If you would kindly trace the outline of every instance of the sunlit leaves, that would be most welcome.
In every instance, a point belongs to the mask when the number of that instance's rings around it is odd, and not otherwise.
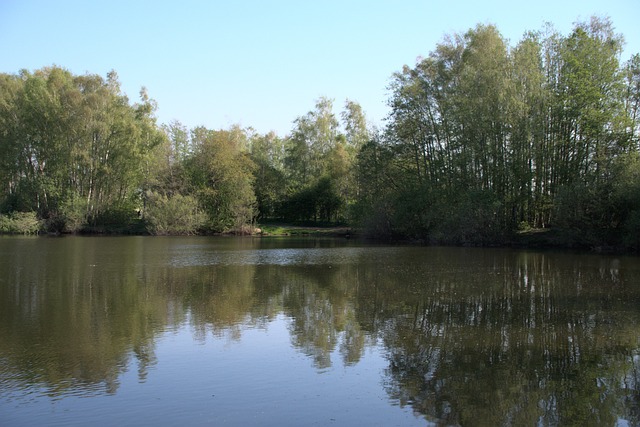
[[[153,101],[146,97],[134,106],[129,105],[127,97],[121,93],[116,72],[110,72],[106,80],[96,75],[75,76],[62,68],[52,67],[38,70],[33,73],[23,72],[19,78],[3,75],[3,82],[10,89],[4,97],[1,125],[2,147],[7,168],[2,178],[3,182],[5,209],[35,211],[43,218],[54,220],[64,229],[67,215],[77,216],[78,206],[82,207],[84,220],[90,222],[111,207],[131,200],[140,183],[143,173],[142,164],[147,155],[159,142],[161,137],[155,125]]]
[[[428,57],[394,75],[390,103],[392,109],[384,143],[394,154],[384,166],[385,174],[398,184],[386,197],[395,207],[396,229],[409,230],[431,237],[442,233],[443,220],[433,221],[432,213],[456,206],[455,212],[462,212],[457,230],[447,230],[444,235],[466,234],[492,215],[491,228],[508,231],[523,223],[538,227],[561,224],[553,208],[562,192],[564,204],[576,185],[588,185],[588,195],[606,193],[615,159],[637,150],[637,89],[636,66],[631,60],[625,70],[619,63],[621,40],[607,19],[593,18],[588,22],[576,24],[571,34],[565,37],[550,28],[540,33],[529,33],[512,49],[494,26],[480,25],[464,34],[445,38]],[[474,196],[482,193],[481,199],[492,200],[493,212],[487,218],[480,208],[463,209]],[[585,226],[617,227],[617,222],[593,218],[585,222],[577,221]],[[587,216],[606,211],[611,201],[593,200],[599,209],[587,209]],[[442,195],[434,199],[428,195],[438,193]],[[472,231],[469,239],[476,240]],[[406,199],[416,203],[402,203]]]
[[[255,165],[245,150],[247,143],[247,134],[239,128],[233,128],[228,131],[214,131],[203,128],[196,128],[192,132],[193,153],[187,158],[186,167],[192,189],[209,218],[207,228],[211,231],[241,230],[245,225],[250,224],[255,216],[256,200],[253,188]]]

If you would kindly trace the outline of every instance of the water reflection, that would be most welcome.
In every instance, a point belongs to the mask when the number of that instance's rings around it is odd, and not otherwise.
[[[222,339],[241,342],[246,331],[286,319],[291,346],[307,357],[319,373],[336,366],[357,366],[368,348],[382,351],[388,361],[382,382],[391,402],[411,409],[432,423],[446,425],[614,425],[622,420],[633,426],[640,423],[640,353],[639,330],[640,268],[636,258],[451,248],[417,248],[370,246],[333,240],[316,240],[165,238],[99,238],[27,239],[0,239],[0,391],[0,397],[42,392],[56,399],[66,395],[117,394],[122,373],[136,366],[139,383],[155,375],[157,336],[188,326],[197,342]]]
[[[597,258],[522,254],[512,258],[497,257],[483,260],[484,274],[467,275],[454,272],[429,276],[429,287],[412,300],[413,313],[406,309],[385,316],[388,320],[382,334],[389,353],[389,393],[439,423],[453,424],[496,425],[558,425],[614,425],[619,417],[638,423],[637,405],[638,301],[638,279],[620,280],[620,274],[606,274],[616,269],[603,268],[602,261]],[[591,266],[594,261],[600,264],[599,269]],[[612,260],[611,265],[619,265],[619,260]]]

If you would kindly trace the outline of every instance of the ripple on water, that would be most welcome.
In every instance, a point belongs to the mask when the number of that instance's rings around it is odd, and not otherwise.
[[[170,265],[174,267],[187,267],[221,265],[312,265],[335,264],[350,264],[365,255],[364,250],[368,251],[366,256],[375,255],[371,249],[349,247],[351,248],[333,248],[329,250],[324,248],[299,248],[228,251],[199,251],[181,250],[172,257]]]

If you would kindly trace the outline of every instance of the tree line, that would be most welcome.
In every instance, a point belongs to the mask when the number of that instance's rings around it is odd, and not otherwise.
[[[333,100],[319,98],[313,110],[295,120],[291,135],[281,139],[273,132],[262,135],[250,128],[208,129],[202,126],[188,129],[178,121],[160,125],[155,118],[156,104],[142,88],[139,102],[132,104],[121,90],[117,75],[113,70],[105,79],[97,75],[74,75],[63,68],[53,66],[31,72],[24,70],[15,75],[0,74],[0,179],[2,186],[0,197],[0,231],[107,232],[174,234],[233,232],[249,233],[259,219],[278,218],[290,221],[343,222],[348,221],[348,205],[355,201],[356,190],[353,166],[360,146],[370,137],[360,104],[348,100],[339,118],[333,113]]]
[[[463,34],[447,37],[425,58],[395,74],[391,84],[390,113],[388,125],[380,139],[371,141],[360,151],[360,173],[368,183],[359,202],[364,204],[365,219],[380,232],[415,236],[436,242],[469,243],[493,243],[508,241],[515,231],[533,228],[556,228],[566,241],[581,245],[625,245],[637,247],[640,228],[640,164],[638,158],[639,141],[640,57],[636,54],[627,62],[620,62],[623,37],[614,33],[610,20],[593,17],[589,22],[577,23],[569,36],[562,36],[550,26],[539,32],[529,32],[512,48],[493,25],[479,25]]]
[[[106,75],[74,75],[60,66],[0,75],[0,231],[16,228],[62,232],[95,231],[145,232],[156,234],[250,231],[258,221],[273,220],[356,224],[376,236],[414,238],[436,243],[478,244],[505,243],[518,231],[551,228],[562,231],[565,240],[586,245],[621,245],[637,249],[640,243],[640,116],[640,55],[621,61],[623,37],[615,33],[610,20],[596,17],[576,24],[569,35],[561,35],[549,25],[539,32],[529,32],[513,47],[493,25],[478,25],[465,33],[446,36],[427,57],[393,75],[389,88],[390,113],[382,130],[370,126],[359,103],[347,100],[338,114],[331,99],[319,97],[312,110],[294,120],[291,132],[284,137],[237,126],[222,130],[187,128],[178,121],[159,125],[154,116],[156,105],[143,88],[135,104],[122,93],[116,72]]]

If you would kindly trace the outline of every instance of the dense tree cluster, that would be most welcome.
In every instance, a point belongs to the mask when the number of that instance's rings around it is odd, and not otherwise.
[[[369,193],[360,199],[373,226],[380,231],[455,243],[487,243],[501,241],[520,228],[558,227],[585,244],[619,243],[627,237],[626,244],[637,246],[640,205],[638,181],[640,58],[637,54],[624,65],[620,65],[622,38],[615,34],[608,20],[593,18],[589,22],[577,24],[569,36],[564,37],[549,28],[540,33],[529,33],[514,47],[510,47],[495,27],[480,25],[464,34],[447,38],[413,68],[406,67],[392,78],[389,125],[380,140],[370,142],[360,153],[360,169]]]
[[[6,212],[34,212],[45,221],[48,229],[56,230],[64,228],[74,231],[82,225],[121,220],[121,212],[129,207],[133,210],[133,200],[145,175],[144,165],[151,151],[161,143],[162,136],[153,119],[154,104],[142,89],[140,103],[131,105],[121,92],[116,72],[109,73],[106,80],[96,75],[75,76],[62,68],[54,67],[31,72],[23,71],[16,75],[0,74],[0,173],[2,210]]]
[[[512,47],[493,25],[480,25],[463,34],[449,35],[425,58],[395,74],[390,85],[390,113],[384,130],[371,129],[359,104],[348,100],[340,114],[334,114],[332,99],[318,98],[314,109],[294,120],[290,134],[284,137],[233,127],[227,130],[187,129],[178,121],[159,126],[154,117],[155,104],[142,89],[140,101],[132,105],[121,91],[115,71],[104,78],[94,75],[75,76],[58,66],[14,75],[0,74],[0,226],[9,231],[27,212],[31,231],[35,217],[50,231],[102,230],[161,233],[247,231],[258,221],[273,218],[295,221],[341,222],[360,225],[375,235],[411,237],[434,242],[487,244],[506,241],[516,230],[552,227],[563,231],[566,238],[582,244],[639,246],[640,224],[640,55],[621,61],[623,39],[606,19],[594,18],[576,25],[567,37],[547,26],[543,31],[528,33]]]

